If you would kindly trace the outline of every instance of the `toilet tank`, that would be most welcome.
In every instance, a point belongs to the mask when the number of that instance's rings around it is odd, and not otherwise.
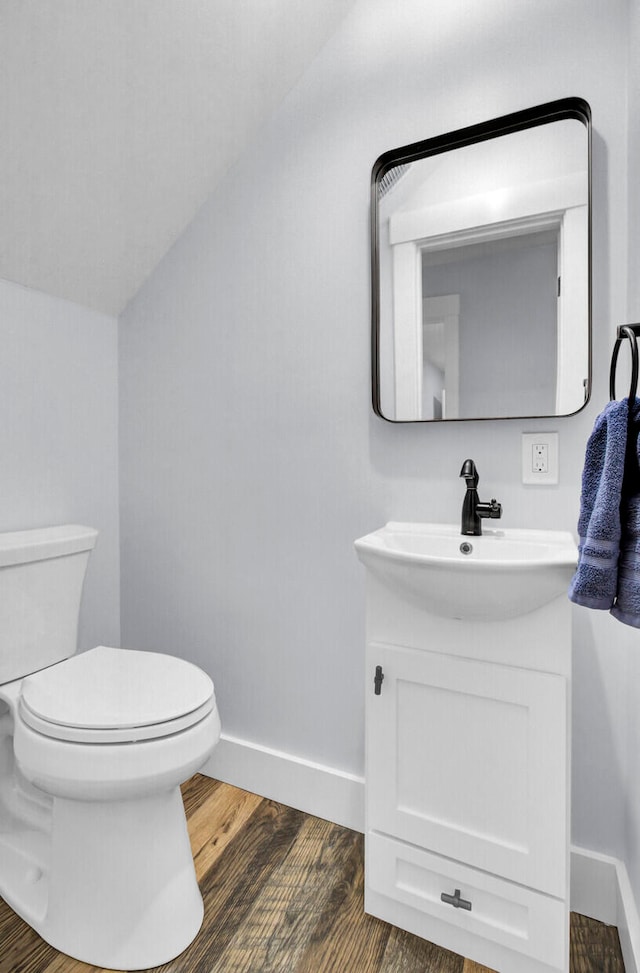
[[[0,534],[0,684],[14,680],[60,661],[76,653],[79,611],[84,579],[90,552],[95,545],[98,532],[92,528],[75,525],[67,525]]]

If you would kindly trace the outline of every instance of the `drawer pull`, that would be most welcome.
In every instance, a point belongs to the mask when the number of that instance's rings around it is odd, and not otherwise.
[[[461,908],[467,911],[472,911],[472,905],[471,901],[460,898],[460,889],[456,889],[453,895],[445,893],[441,893],[441,901],[451,905],[455,908]]]

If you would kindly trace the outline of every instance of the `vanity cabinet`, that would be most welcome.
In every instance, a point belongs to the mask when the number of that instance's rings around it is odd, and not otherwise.
[[[366,911],[501,973],[568,973],[570,642],[570,605],[565,595],[517,618],[481,621],[444,618],[423,610],[416,598],[404,598],[368,572],[366,676]]]

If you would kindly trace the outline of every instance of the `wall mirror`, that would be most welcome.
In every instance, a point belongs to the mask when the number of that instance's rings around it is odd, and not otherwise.
[[[590,280],[591,111],[585,100],[568,98],[384,153],[375,163],[372,174],[373,404],[376,414],[395,422],[497,418],[549,417],[574,414],[588,402],[591,381]]]

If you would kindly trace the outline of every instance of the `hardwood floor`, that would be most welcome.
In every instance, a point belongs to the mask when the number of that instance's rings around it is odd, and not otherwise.
[[[180,957],[156,969],[154,973],[487,973],[486,969],[363,913],[363,838],[360,834],[197,774],[182,787],[196,869],[205,904],[205,921],[197,938]],[[72,959],[48,946],[0,900],[0,973],[109,973]],[[615,928],[572,914],[571,943],[571,973],[625,973]]]

